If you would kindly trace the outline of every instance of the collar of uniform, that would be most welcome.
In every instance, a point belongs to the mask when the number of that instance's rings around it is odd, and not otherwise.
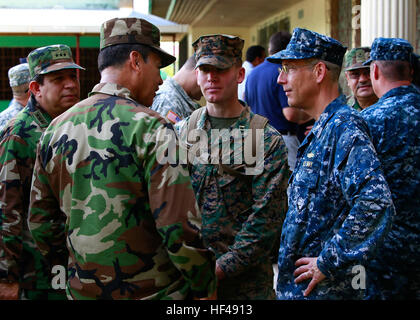
[[[401,86],[394,88],[390,90],[386,93],[379,99],[377,103],[379,104],[380,103],[384,100],[394,96],[405,95],[403,94],[414,93],[419,94],[419,93],[413,85],[408,85],[410,86]]]
[[[89,97],[95,94],[101,94],[99,93],[116,96],[123,98],[128,99],[136,103],[138,103],[137,101],[132,98],[131,93],[128,89],[120,85],[113,83],[100,83],[96,85],[95,86],[89,94]]]
[[[247,129],[249,129],[250,121],[251,114],[250,107],[245,104],[244,102],[240,101],[243,106],[245,107],[241,114],[240,114],[239,118],[232,126],[232,128]],[[200,118],[197,123],[197,128],[200,129],[204,129],[206,130],[211,129],[210,122],[210,120],[208,120],[208,112],[207,107],[202,114]]]
[[[319,138],[322,132],[322,131],[328,122],[338,110],[342,108],[343,106],[348,107],[346,104],[346,100],[344,95],[340,95],[339,97],[334,100],[325,108],[324,112],[320,115],[319,119],[315,123],[311,132],[318,138]]]
[[[48,113],[42,109],[42,108],[38,102],[32,94],[31,97],[28,102],[27,107],[27,109],[33,117],[40,127],[46,127],[51,123],[52,119]]]

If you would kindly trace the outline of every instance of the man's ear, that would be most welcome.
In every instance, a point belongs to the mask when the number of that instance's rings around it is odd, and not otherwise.
[[[40,93],[40,85],[39,83],[35,81],[31,81],[29,84],[29,90],[36,96],[38,96]]]
[[[315,76],[317,84],[318,83],[320,83],[325,79],[327,71],[327,67],[325,63],[321,62],[318,62],[313,68],[313,72]]]
[[[372,63],[372,67],[370,67],[374,69],[373,70],[371,74],[371,78],[373,77],[374,80],[378,80],[379,78],[380,71],[376,63]]]
[[[142,56],[139,52],[135,51],[131,51],[129,55],[129,64],[132,69],[136,70],[141,71],[142,67],[144,63],[144,60]]]
[[[238,83],[242,83],[244,81],[245,75],[245,71],[244,67],[241,67],[238,73]]]

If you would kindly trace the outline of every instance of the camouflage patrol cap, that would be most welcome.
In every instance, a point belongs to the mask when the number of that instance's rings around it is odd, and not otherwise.
[[[354,48],[347,52],[345,56],[345,60],[344,65],[346,71],[348,71],[362,68],[366,68],[368,67],[362,64],[368,60],[369,60],[370,56],[370,51],[371,51],[370,47],[357,47],[359,48]]]
[[[13,67],[8,70],[8,75],[10,87],[14,87],[19,86],[26,83],[29,83],[31,79],[29,70],[29,66],[28,63],[22,63]]]
[[[398,60],[411,62],[414,57],[413,52],[413,47],[407,40],[399,38],[384,38],[380,37],[375,39],[372,44],[371,50],[370,59],[363,64],[368,66],[372,61],[377,60],[381,60],[394,61]]]
[[[73,62],[71,50],[67,45],[57,44],[38,48],[30,52],[27,58],[28,63],[31,77],[33,78],[38,75],[46,74],[64,69],[78,69],[85,70],[85,69]]]
[[[316,58],[336,64],[341,67],[343,60],[343,58],[347,48],[335,39],[326,36],[312,31],[300,28],[295,28],[290,41],[285,50],[280,51],[267,58],[268,61],[275,63],[281,63],[281,60],[288,59],[303,59]]]
[[[242,51],[244,44],[244,40],[236,36],[217,34],[212,35],[205,35],[198,38],[193,44],[196,60],[196,68],[202,65],[211,65],[221,69],[227,69],[234,65],[242,56]]]
[[[156,26],[146,20],[132,17],[133,18],[116,18],[106,21],[101,25],[100,38],[100,50],[113,45],[122,44],[140,44],[150,46],[161,58],[161,67],[165,67],[173,63],[176,59],[175,57],[169,54],[160,48],[160,31]]]

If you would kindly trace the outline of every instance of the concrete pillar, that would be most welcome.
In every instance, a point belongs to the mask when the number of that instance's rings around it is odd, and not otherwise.
[[[397,38],[402,38],[408,40],[414,47],[416,43],[416,0],[361,0],[361,46],[370,46],[376,37]]]

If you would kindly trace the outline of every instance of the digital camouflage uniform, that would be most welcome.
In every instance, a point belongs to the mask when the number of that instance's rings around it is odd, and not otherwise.
[[[273,245],[279,237],[281,227],[287,207],[287,197],[286,192],[289,173],[287,162],[287,152],[281,136],[273,127],[267,124],[263,130],[262,148],[264,155],[262,172],[252,175],[241,176],[225,170],[218,165],[222,160],[218,159],[217,164],[192,164],[190,168],[192,183],[203,218],[203,237],[206,245],[215,252],[218,264],[227,277],[219,281],[218,294],[219,299],[274,299],[272,262],[270,256]],[[238,57],[244,40],[217,35],[199,38],[200,43],[196,42],[197,66],[204,64],[217,65],[224,68],[232,66],[231,56]],[[228,142],[231,152],[222,154],[223,159],[230,159],[230,167],[244,173],[244,159],[234,165],[236,150],[242,150],[245,142],[236,143],[231,138]],[[228,132],[238,129],[244,132],[249,132],[251,119],[256,116],[246,107],[236,122],[231,125]],[[198,120],[196,129],[205,131],[210,138],[212,129],[208,116],[207,109],[203,107],[201,116]],[[180,133],[180,141],[185,142],[191,116],[175,125]],[[217,144],[209,139],[209,148]],[[216,55],[212,52],[218,49],[222,49]]]
[[[357,47],[359,48],[354,48],[347,52],[344,59],[344,65],[345,71],[354,70],[367,67],[362,64],[370,59],[370,47]],[[359,112],[363,110],[356,99],[352,93],[346,98],[347,104]]]
[[[383,167],[384,173],[390,188],[395,206],[396,214],[390,233],[386,238],[377,259],[373,262],[373,267],[379,269],[379,295],[375,298],[390,299],[420,299],[420,202],[420,93],[412,86],[400,86],[389,91],[382,96],[377,103],[364,110],[361,115],[367,122],[371,133],[373,142]],[[403,61],[411,61],[413,48],[406,40],[393,38],[376,38],[372,45],[372,60]]]
[[[366,287],[371,285],[367,263],[375,254],[375,250],[388,231],[394,214],[394,209],[389,189],[381,170],[381,166],[369,137],[367,125],[356,111],[345,105],[345,97],[342,95],[330,103],[323,112],[299,148],[297,165],[290,179],[289,209],[283,226],[279,253],[277,291],[278,299],[354,299],[365,298],[365,291],[352,287],[353,267],[360,265],[366,269],[367,275]],[[345,48],[335,40],[308,30],[296,28],[286,49],[267,59],[278,63],[283,59],[302,59],[313,57],[313,51],[321,58],[341,66]],[[308,280],[296,284],[294,280],[295,262],[301,257],[318,257],[317,266],[326,277],[323,281],[319,282],[307,298],[303,294],[308,284]]]
[[[51,258],[61,254],[66,244],[69,252],[66,291],[69,299],[178,299],[209,296],[216,288],[214,269],[214,255],[203,247],[200,236],[201,221],[186,167],[162,161],[162,154],[157,152],[165,146],[163,137],[168,133],[176,137],[172,126],[155,112],[134,101],[129,90],[114,83],[100,83],[94,87],[88,98],[82,101],[54,120],[43,135],[35,166],[33,187],[31,198],[30,228],[35,240],[45,256]],[[159,47],[159,32],[150,33],[155,27],[146,21],[133,18],[109,20],[102,25],[101,38],[101,49],[108,44],[110,32],[120,39],[113,43],[141,43],[146,40],[153,40]],[[130,24],[132,34],[142,34],[144,38],[124,37]],[[168,57],[163,61],[162,68],[175,60]]]
[[[159,88],[153,101],[151,108],[165,117],[173,123],[176,123],[181,120],[189,116],[192,112],[200,107],[200,105],[188,96],[184,89],[172,78],[167,78],[164,82]]]
[[[14,88],[15,91],[19,89],[24,91],[28,89],[28,86],[30,81],[30,77],[29,68],[27,63],[23,63],[9,69],[8,74],[10,87]],[[25,106],[21,105],[16,99],[12,99],[9,105],[5,110],[0,113],[0,132],[4,128],[9,120],[13,118],[16,114],[22,110]],[[20,87],[22,88],[15,88]]]
[[[0,138],[0,225],[1,244],[0,265],[1,278],[11,282],[19,282],[20,288],[26,290],[23,297],[36,299],[59,298],[60,294],[55,298],[54,291],[50,294],[44,290],[51,289],[50,278],[51,267],[39,252],[29,231],[27,222],[32,176],[36,155],[36,150],[40,137],[51,121],[49,114],[43,110],[32,94],[27,106],[4,128]],[[39,74],[44,74],[66,68],[82,68],[73,63],[70,47],[63,45],[53,45],[33,50],[28,56],[30,74],[32,78]]]

